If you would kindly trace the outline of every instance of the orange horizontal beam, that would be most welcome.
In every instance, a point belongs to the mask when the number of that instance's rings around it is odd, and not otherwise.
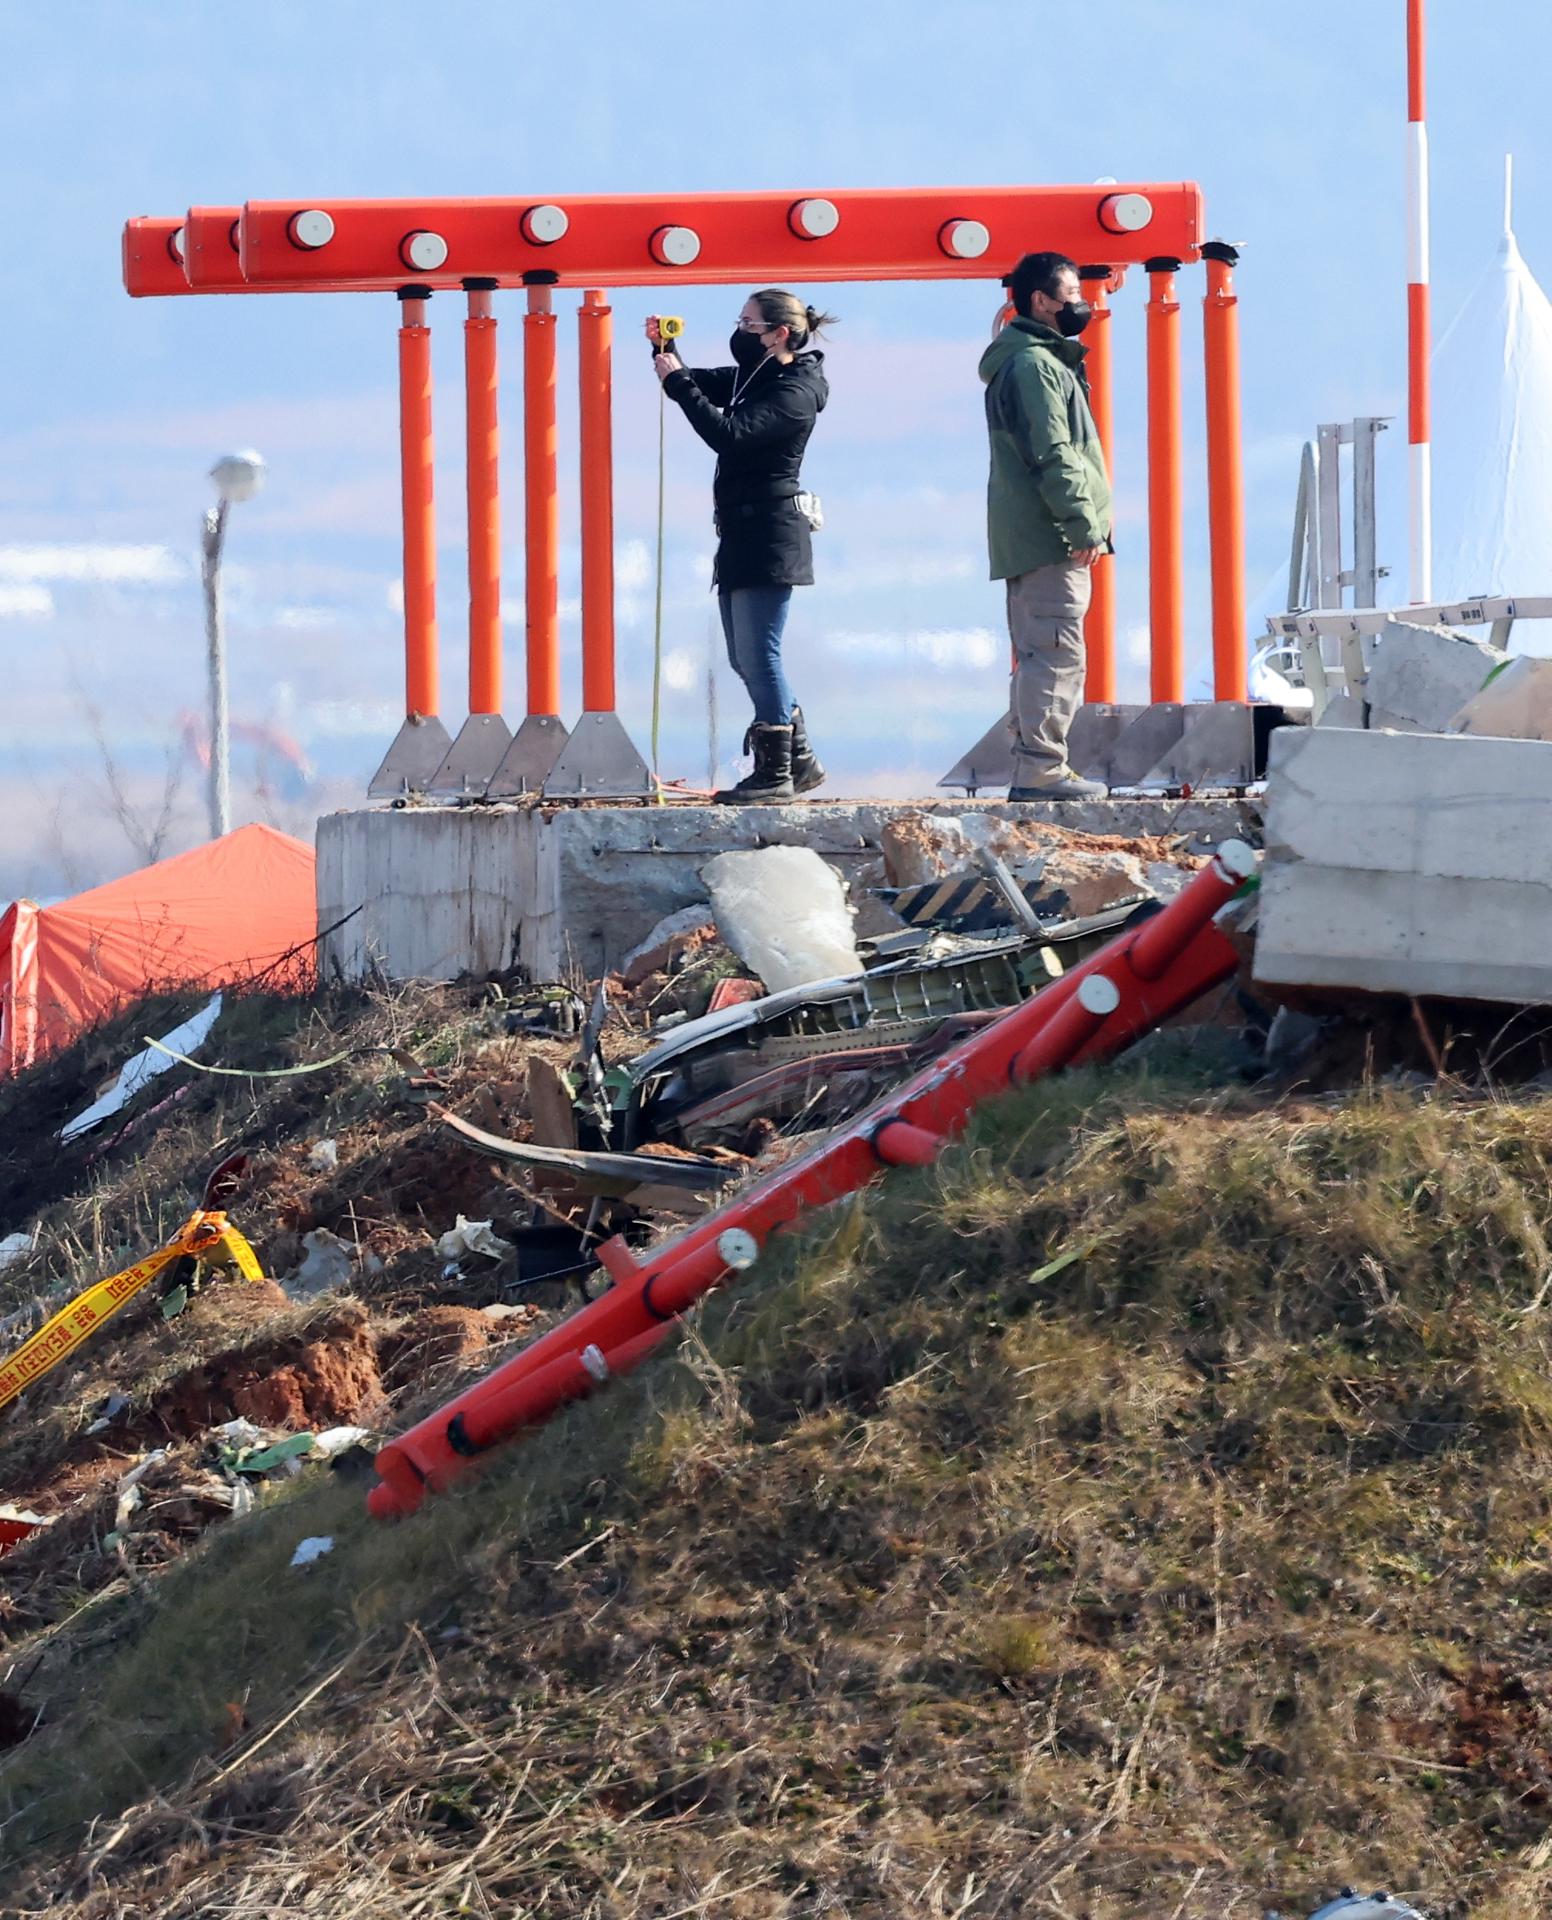
[[[185,216],[133,218],[126,223],[123,238],[123,278],[126,291],[133,297],[157,297],[203,293],[295,292],[315,290],[311,283],[275,284],[259,288],[251,286],[241,272],[233,230],[242,210],[238,208],[192,208]]]
[[[1195,260],[1202,236],[1202,197],[1195,184],[1124,184],[1100,186],[953,188],[702,194],[398,200],[252,201],[241,210],[238,278],[215,245],[184,271],[167,251],[168,234],[186,222],[132,221],[126,233],[126,284],[132,293],[386,289],[410,282],[446,289],[473,275],[516,286],[535,271],[576,287],[723,284],[778,277],[803,281],[978,279],[1001,276],[1025,250],[1051,248],[1083,261],[1127,265],[1164,253]]]

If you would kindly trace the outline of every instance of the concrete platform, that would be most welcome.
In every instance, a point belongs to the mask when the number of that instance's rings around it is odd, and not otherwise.
[[[699,868],[717,853],[786,844],[810,847],[853,882],[877,869],[883,825],[904,813],[1047,820],[1073,831],[1127,836],[1193,832],[1209,843],[1243,835],[1258,817],[1254,803],[1232,798],[1177,800],[1145,798],[1010,806],[933,798],[917,801],[817,801],[787,807],[639,806],[513,806],[374,808],[325,816],[317,826],[317,867],[321,973],[325,979],[446,979],[522,968],[532,979],[596,978],[669,914],[707,899]]]

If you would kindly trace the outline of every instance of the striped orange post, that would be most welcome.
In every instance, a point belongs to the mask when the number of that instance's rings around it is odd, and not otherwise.
[[[1151,695],[1152,702],[1179,702],[1184,700],[1183,516],[1180,429],[1179,308],[1174,278],[1181,264],[1179,258],[1155,256],[1145,263],[1151,285],[1147,312],[1147,386]]]
[[[524,330],[525,519],[526,542],[526,674],[527,710],[530,715],[558,716],[560,704],[559,625],[559,515],[557,451],[556,323],[549,284],[528,286]]]
[[[398,337],[399,359],[404,612],[407,715],[433,717],[439,710],[436,604],[436,551],[434,509],[431,338],[425,315],[430,290],[417,285],[400,288],[401,320]]]
[[[1216,700],[1244,702],[1247,698],[1244,551],[1244,497],[1237,302],[1232,279],[1239,252],[1229,243],[1213,240],[1201,249],[1207,264],[1207,291],[1204,304],[1205,382],[1212,602],[1214,692]]]
[[[1425,0],[1407,0],[1407,92],[1408,120],[1407,191],[1408,211],[1408,346],[1409,546],[1410,596],[1415,605],[1432,601],[1432,512],[1429,360],[1430,312],[1429,165],[1425,105]]]
[[[466,420],[466,471],[468,534],[469,630],[469,712],[478,715],[495,715],[501,711],[502,673],[497,322],[492,311],[493,280],[472,280],[467,283],[468,312],[465,326]]]
[[[1109,475],[1114,486],[1113,396],[1110,287],[1113,269],[1102,264],[1081,267],[1079,276],[1093,313],[1083,339],[1089,351],[1085,365],[1090,387],[1091,408]],[[1092,570],[1092,597],[1085,623],[1086,664],[1085,699],[1091,702],[1113,703],[1116,698],[1114,564],[1112,556],[1104,555]]]

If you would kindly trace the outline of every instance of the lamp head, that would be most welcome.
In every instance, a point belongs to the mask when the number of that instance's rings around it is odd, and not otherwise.
[[[209,472],[220,499],[233,503],[244,501],[252,497],[261,489],[267,474],[266,463],[257,452],[250,449],[230,453],[219,458]]]

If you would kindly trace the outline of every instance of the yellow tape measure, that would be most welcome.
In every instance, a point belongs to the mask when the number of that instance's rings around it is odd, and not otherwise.
[[[685,322],[681,317],[669,316],[658,316],[659,337],[662,342],[667,342],[681,337],[685,331]]]

